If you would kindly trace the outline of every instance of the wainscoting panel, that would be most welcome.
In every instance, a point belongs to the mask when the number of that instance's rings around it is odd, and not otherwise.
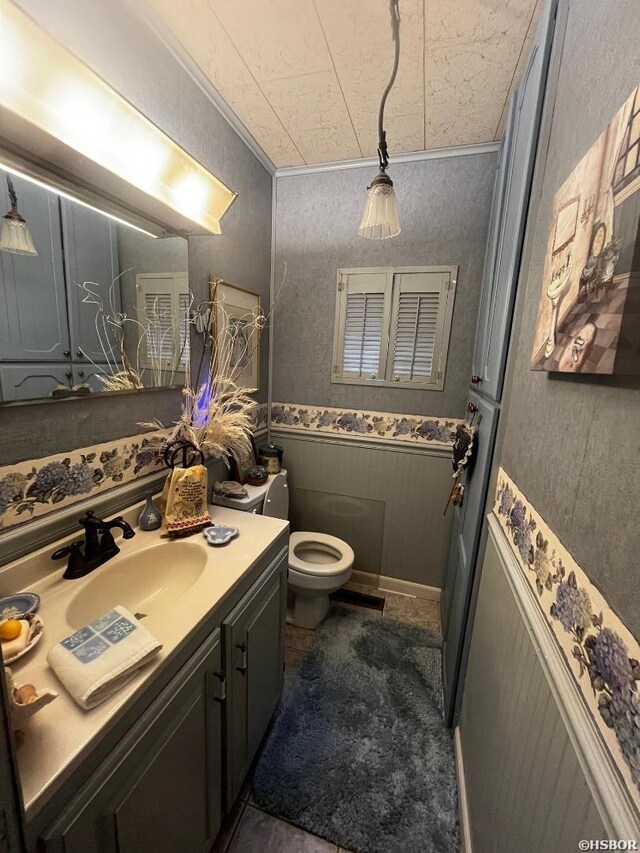
[[[602,819],[593,792],[594,784],[572,739],[543,662],[549,650],[542,650],[523,615],[508,574],[510,570],[495,541],[503,535],[495,521],[490,529],[478,599],[460,725],[469,819],[474,853],[526,853],[562,853],[578,849],[579,840],[610,838],[611,822]]]
[[[435,587],[441,587],[449,542],[450,516],[443,517],[443,511],[451,486],[450,448],[446,447],[389,446],[375,445],[349,437],[344,439],[278,431],[272,427],[271,439],[284,448],[284,466],[290,474],[292,529],[322,530],[340,536],[350,543],[356,552],[355,569]],[[323,529],[321,524],[329,518],[327,507],[331,503],[344,518],[335,530]],[[320,528],[314,526],[316,519],[320,520]]]

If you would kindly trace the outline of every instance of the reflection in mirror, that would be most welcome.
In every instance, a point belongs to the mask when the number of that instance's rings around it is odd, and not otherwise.
[[[36,254],[19,253],[3,239],[0,247],[0,402],[10,402],[44,398],[88,395],[103,392],[183,385],[189,360],[189,315],[191,300],[188,282],[188,241],[178,236],[155,238],[20,177],[10,175],[14,193],[10,195],[6,172],[0,171],[0,198],[10,213],[17,210],[33,242]]]

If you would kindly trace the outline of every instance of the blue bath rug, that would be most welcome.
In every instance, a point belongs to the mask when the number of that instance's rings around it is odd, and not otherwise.
[[[259,807],[355,853],[451,853],[459,848],[457,817],[457,785],[451,733],[444,726],[442,711],[441,655],[438,636],[428,630],[334,606],[318,631],[299,671],[292,679],[255,770],[254,796]]]

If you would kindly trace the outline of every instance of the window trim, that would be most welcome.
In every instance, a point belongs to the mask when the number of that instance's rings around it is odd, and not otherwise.
[[[336,295],[331,376],[331,384],[359,385],[373,387],[384,387],[408,390],[427,390],[444,391],[450,337],[459,267],[455,265],[435,265],[429,266],[369,267],[363,268],[339,268],[336,275]],[[423,381],[390,379],[392,368],[392,358],[394,331],[391,326],[394,315],[393,307],[396,303],[397,289],[395,285],[396,277],[406,273],[416,273],[449,274],[449,280],[446,289],[442,290],[434,354],[434,370],[429,380]],[[345,329],[347,288],[345,279],[351,274],[382,274],[387,276],[385,295],[385,317],[387,325],[386,338],[382,341],[379,371],[381,378],[359,378],[341,373]]]

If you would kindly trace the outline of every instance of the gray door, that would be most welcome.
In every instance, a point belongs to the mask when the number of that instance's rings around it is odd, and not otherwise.
[[[174,853],[181,851],[208,853],[219,830],[222,818],[222,713],[220,701],[221,651],[220,631],[216,630],[133,727],[111,756],[88,781],[60,819],[43,837],[43,849],[48,853]]]
[[[479,379],[478,387],[481,393],[493,400],[501,400],[505,365],[516,285],[519,272],[523,240],[545,88],[557,6],[557,0],[547,0],[542,10],[537,32],[532,44],[530,58],[511,106],[496,186],[494,202],[501,201],[500,209],[492,212],[492,229],[489,236],[488,253],[473,363],[473,375]]]
[[[443,629],[443,670],[446,718],[450,726],[456,722],[463,686],[465,653],[470,635],[469,613],[496,433],[511,326],[513,306],[520,268],[523,237],[528,212],[531,181],[538,140],[541,113],[554,28],[557,0],[547,0],[544,6],[528,64],[510,110],[506,136],[496,182],[494,201],[502,209],[492,211],[491,223],[474,357],[474,376],[470,379],[475,386],[468,399],[477,409],[478,430],[475,462],[461,509],[456,509],[441,606]]]
[[[114,343],[113,331],[97,317],[97,306],[91,303],[92,299],[81,286],[87,281],[103,305],[105,314],[113,315],[121,309],[120,281],[116,280],[120,273],[117,246],[117,231],[114,223],[104,215],[61,198],[62,222],[66,267],[67,292],[72,356],[75,361],[82,361],[88,356],[94,363],[110,360],[107,354]]]
[[[255,585],[223,623],[225,650],[225,667],[227,678],[226,735],[227,779],[226,804],[229,810],[235,801],[280,699],[283,684],[284,666],[284,627],[286,611],[286,582],[287,558],[285,557]]]
[[[0,399],[4,402],[20,400],[37,399],[49,397],[58,389],[70,390],[72,374],[71,364],[27,363],[25,364],[0,364]]]
[[[483,523],[489,473],[493,454],[499,409],[495,404],[482,398],[472,391],[469,395],[469,403],[477,408],[474,422],[477,426],[473,466],[467,478],[462,506],[453,508],[454,518],[445,585],[441,599],[443,634],[443,675],[445,694],[445,708],[448,714],[448,723],[452,722],[461,651],[481,528]]]
[[[69,356],[70,343],[67,316],[59,201],[56,195],[17,177],[13,177],[20,212],[26,218],[38,256],[23,256],[0,251],[0,359],[4,361],[62,361]],[[5,200],[5,173],[0,170],[0,199]]]

